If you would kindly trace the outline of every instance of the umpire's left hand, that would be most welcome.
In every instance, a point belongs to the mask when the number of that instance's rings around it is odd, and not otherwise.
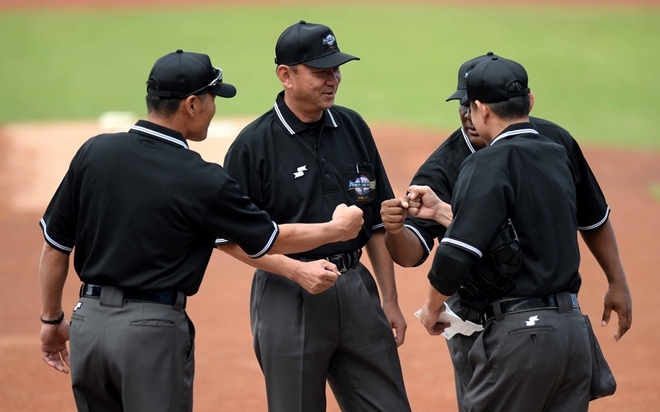
[[[56,325],[43,324],[41,328],[41,346],[42,358],[48,365],[61,372],[69,374],[70,358],[66,343],[69,339],[69,323],[65,318],[62,322]]]
[[[407,328],[407,323],[403,315],[397,302],[389,301],[384,301],[382,307],[386,317],[394,333],[394,337],[397,347],[401,346],[405,340],[405,336]]]
[[[618,329],[613,338],[617,341],[630,329],[632,322],[632,301],[630,292],[626,282],[618,282],[622,284],[614,283],[610,284],[608,290],[605,295],[604,302],[604,309],[602,319],[602,326],[605,326],[609,323],[612,311],[616,312],[618,316]]]

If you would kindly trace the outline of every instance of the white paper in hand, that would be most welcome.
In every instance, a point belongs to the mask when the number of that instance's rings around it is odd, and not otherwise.
[[[476,332],[483,330],[483,326],[472,322],[463,320],[450,309],[448,305],[444,302],[445,310],[439,314],[438,322],[451,324],[450,328],[446,328],[442,335],[447,339],[451,339],[454,335],[458,333],[469,336]],[[414,313],[416,317],[421,318],[421,309]]]

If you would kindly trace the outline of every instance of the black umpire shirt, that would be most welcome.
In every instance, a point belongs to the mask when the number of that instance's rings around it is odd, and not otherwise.
[[[468,270],[475,261],[482,257],[492,239],[506,218],[510,218],[518,234],[524,258],[521,270],[514,278],[515,290],[510,296],[541,296],[566,291],[577,294],[581,283],[578,271],[580,257],[577,240],[576,189],[573,169],[564,147],[539,134],[533,123],[519,123],[510,126],[500,133],[487,148],[471,155],[463,162],[453,193],[454,218],[438,248],[429,277],[433,286],[444,295],[454,294],[464,280]]]
[[[605,223],[609,215],[610,211],[602,191],[577,142],[568,131],[556,124],[540,118],[530,117],[530,122],[536,126],[539,133],[564,147],[574,170],[576,186],[578,229],[582,231],[594,229]],[[460,166],[466,157],[481,149],[472,145],[464,130],[460,127],[446,139],[443,143],[425,162],[419,169],[412,180],[411,185],[427,185],[445,202],[451,203],[453,190],[459,173]],[[424,254],[418,265],[425,261],[434,245],[434,238],[442,239],[446,231],[445,227],[431,220],[419,219],[409,215],[405,222],[406,227],[410,228],[419,238]]]
[[[229,238],[238,244],[252,257],[260,257],[270,249],[279,231],[267,213],[259,210],[241,193],[237,183],[218,165],[204,161],[199,154],[189,149],[186,140],[180,133],[147,121],[140,121],[126,133],[104,134],[89,139],[76,153],[64,178],[40,222],[47,244],[62,252],[71,252],[75,246],[74,267],[81,280],[86,283],[152,290],[178,290],[190,296],[197,292],[218,236]]]
[[[273,108],[247,126],[238,136],[227,153],[223,165],[231,177],[238,181],[243,192],[261,209],[267,211],[277,223],[315,223],[328,221],[337,205],[343,203],[360,207],[364,213],[364,225],[357,238],[350,241],[327,244],[302,254],[307,257],[316,258],[354,251],[365,245],[374,230],[383,228],[380,212],[381,202],[394,196],[370,130],[365,122],[355,111],[339,106],[324,111],[321,122],[307,124],[299,120],[285,104],[282,91],[278,96]]]

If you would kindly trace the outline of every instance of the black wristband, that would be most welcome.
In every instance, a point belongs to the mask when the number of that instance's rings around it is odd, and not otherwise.
[[[64,312],[62,311],[60,316],[56,319],[50,320],[46,320],[40,317],[40,321],[44,324],[53,325],[57,325],[61,323],[64,318]]]

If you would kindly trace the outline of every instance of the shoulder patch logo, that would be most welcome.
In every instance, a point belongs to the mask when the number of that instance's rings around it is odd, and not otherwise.
[[[538,320],[539,322],[539,317],[537,316],[531,316],[528,321],[524,321],[526,322],[526,326],[533,326],[535,325]]]
[[[304,172],[309,170],[305,167],[307,166],[305,165],[298,167],[296,172],[293,173],[294,179],[296,179],[304,176]]]

